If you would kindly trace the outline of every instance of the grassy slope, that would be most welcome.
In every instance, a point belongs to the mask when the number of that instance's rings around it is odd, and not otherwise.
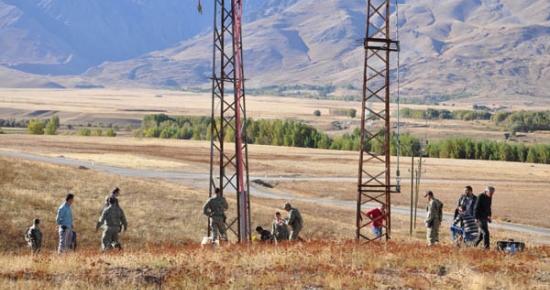
[[[500,288],[519,289],[544,289],[550,282],[550,246],[531,247],[526,253],[509,257],[495,251],[483,252],[477,249],[458,249],[448,244],[429,249],[421,239],[410,239],[397,229],[392,242],[361,245],[348,241],[353,234],[348,223],[350,211],[335,207],[296,203],[302,210],[306,223],[305,237],[311,239],[307,243],[270,246],[257,244],[225,246],[215,251],[198,247],[198,241],[205,233],[206,218],[200,216],[200,210],[206,194],[194,188],[156,180],[142,180],[107,175],[90,171],[1,157],[0,162],[0,205],[2,234],[0,244],[3,254],[0,258],[0,288],[20,289],[97,288],[133,289],[137,288],[155,288],[162,284],[168,288],[203,289],[246,289],[260,287],[271,289],[347,289],[396,287],[451,289],[463,288],[470,289]],[[107,189],[117,185],[123,189],[121,204],[130,220],[129,230],[121,239],[126,249],[123,253],[101,254],[99,250],[100,234],[93,231],[101,199],[105,196]],[[77,253],[60,257],[55,256],[56,235],[54,228],[55,212],[67,190],[76,194],[74,208],[76,229],[79,233],[80,248]],[[44,251],[35,258],[27,254],[21,233],[34,217],[40,217],[46,238]],[[279,201],[254,198],[254,220],[264,224],[270,221],[267,217],[281,205]],[[393,223],[396,229],[407,227],[398,219]],[[421,237],[424,232],[420,231],[416,234]]]

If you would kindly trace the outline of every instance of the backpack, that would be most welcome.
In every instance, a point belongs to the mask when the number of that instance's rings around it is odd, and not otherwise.
[[[443,219],[443,210],[442,212],[443,206],[444,204],[439,200],[438,199],[439,207],[438,212],[440,223]]]
[[[71,241],[70,245],[70,249],[75,250],[76,250],[77,244],[77,235],[75,231],[72,231],[71,234],[70,241]]]

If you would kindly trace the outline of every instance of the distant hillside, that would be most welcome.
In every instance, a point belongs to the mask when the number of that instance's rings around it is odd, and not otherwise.
[[[59,0],[41,1],[0,0],[0,59],[2,64],[13,69],[46,75],[73,74],[52,78],[52,82],[69,87],[79,84],[113,87],[167,87],[208,86],[211,72],[212,35],[208,32],[212,21],[212,1],[202,1],[204,14],[198,14],[195,1],[183,5],[181,1],[123,0],[112,2],[85,0],[67,3]],[[550,96],[550,3],[546,0],[453,0],[447,1],[417,0],[400,0],[399,14],[392,5],[392,28],[398,23],[402,51],[400,55],[400,88],[404,98],[445,95],[449,99],[488,97],[494,99],[506,98],[517,99]],[[245,9],[243,35],[247,88],[288,85],[332,85],[342,88],[361,88],[364,50],[360,42],[365,35],[365,0],[282,0],[252,1],[244,1]],[[397,54],[393,54],[393,80],[395,80]],[[10,84],[2,81],[2,87]],[[356,95],[358,91],[347,92]]]

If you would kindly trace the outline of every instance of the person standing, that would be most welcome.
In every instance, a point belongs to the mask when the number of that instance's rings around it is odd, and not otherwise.
[[[365,213],[372,221],[372,231],[376,238],[382,236],[383,232],[383,221],[386,220],[385,204],[381,204],[381,206],[377,208],[374,208],[370,210]]]
[[[478,246],[482,239],[484,243],[484,249],[490,249],[490,235],[488,227],[488,223],[492,222],[491,218],[492,214],[491,206],[492,204],[492,197],[496,189],[492,186],[488,186],[484,193],[480,194],[477,199],[474,209],[474,215],[476,224],[479,226],[479,236],[475,242],[475,246]]]
[[[427,210],[427,215],[425,220],[425,224],[427,228],[427,239],[430,246],[435,244],[439,242],[439,229],[442,219],[442,213],[443,203],[436,199],[432,191],[427,191],[424,197],[426,197],[428,201]]]
[[[42,244],[42,234],[39,226],[40,222],[41,221],[37,218],[36,217],[33,221],[33,225],[27,229],[25,236],[25,240],[26,240],[31,250],[31,253],[34,254],[38,253],[40,251]]]
[[[280,212],[276,212],[275,215],[275,219],[272,224],[272,231],[273,239],[277,242],[286,241],[289,239],[288,234],[288,230],[286,222],[286,220],[282,219],[281,216]]]
[[[455,210],[453,219],[456,219],[459,213],[458,208],[462,206],[464,206],[467,212],[472,216],[474,215],[474,211],[473,213],[474,208],[477,198],[477,196],[473,194],[473,190],[471,186],[467,185],[464,189],[464,194],[462,194],[459,198],[456,209]],[[462,223],[461,226],[463,226]]]
[[[58,227],[59,239],[58,254],[60,254],[64,251],[69,253],[71,243],[73,227],[73,220],[71,206],[74,201],[74,194],[67,194],[65,198],[65,202],[58,208],[56,219],[57,229]]]
[[[303,220],[301,215],[298,209],[292,207],[290,203],[286,202],[284,205],[284,209],[289,212],[289,216],[287,222],[287,224],[292,227],[290,228],[292,229],[290,233],[289,240],[293,240],[300,239],[299,236],[299,232],[302,230],[303,226]]]
[[[228,204],[224,197],[221,196],[221,192],[219,188],[215,188],[215,196],[208,199],[203,207],[203,214],[209,217],[210,227],[212,231],[212,243],[215,243],[218,239],[218,235],[220,236],[220,240],[228,241],[227,240],[225,225],[225,218],[226,220],[225,212],[228,208]]]
[[[107,251],[115,247],[121,250],[122,248],[118,239],[121,228],[123,226],[125,232],[127,229],[127,221],[125,215],[123,211],[120,207],[116,205],[116,198],[111,197],[109,200],[110,206],[104,210],[96,226],[96,231],[101,227],[103,227],[102,242],[102,250]]]

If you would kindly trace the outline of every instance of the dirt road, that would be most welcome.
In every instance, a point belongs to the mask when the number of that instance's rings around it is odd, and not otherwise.
[[[208,188],[209,174],[203,174],[179,172],[153,171],[107,166],[84,161],[70,159],[63,156],[53,157],[47,157],[29,154],[5,151],[0,151],[0,155],[23,159],[67,166],[78,167],[85,169],[90,169],[100,171],[109,174],[132,177],[143,178],[156,178],[165,179],[197,187]],[[289,199],[296,200],[347,207],[356,207],[355,201],[330,200],[326,199],[301,197],[293,195],[289,193],[283,194],[270,191],[268,188],[251,183],[251,194],[260,197],[278,199]],[[540,235],[550,236],[550,229],[533,227],[515,224],[495,222],[490,226],[507,230]],[[282,176],[274,177],[255,177],[251,176],[250,180],[260,179],[265,180],[289,180],[314,181],[320,178],[297,177],[286,177]],[[392,212],[396,214],[410,215],[410,208],[392,206]],[[342,177],[338,178],[324,178],[325,181],[338,182],[346,182],[352,180],[356,180],[349,177]],[[444,214],[444,221],[450,221],[453,217],[449,214]],[[464,183],[464,181],[458,181],[457,182]]]

